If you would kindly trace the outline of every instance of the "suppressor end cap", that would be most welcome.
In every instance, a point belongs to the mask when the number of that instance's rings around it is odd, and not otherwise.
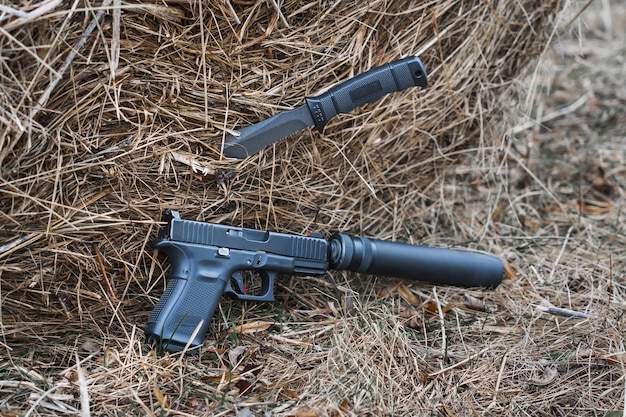
[[[330,237],[329,242],[330,253],[329,256],[329,268],[336,270],[345,270],[349,267],[353,257],[354,251],[354,244],[350,236],[343,234],[336,234]]]

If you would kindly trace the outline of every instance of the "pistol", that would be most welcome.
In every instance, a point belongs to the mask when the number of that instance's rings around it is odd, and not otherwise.
[[[427,247],[336,233],[327,240],[319,233],[304,236],[181,219],[178,212],[168,209],[164,214],[165,226],[160,229],[158,238],[151,246],[166,254],[171,265],[166,288],[151,314],[144,329],[147,341],[159,350],[175,351],[190,350],[201,346],[221,297],[225,295],[241,301],[274,302],[274,284],[277,274],[322,275],[328,270],[345,270],[380,276],[428,282],[439,285],[494,288],[501,282],[504,270],[501,260],[493,255],[441,248]],[[254,292],[248,292],[246,276],[249,272],[259,279]]]

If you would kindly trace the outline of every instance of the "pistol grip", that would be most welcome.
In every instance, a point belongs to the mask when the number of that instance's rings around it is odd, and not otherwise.
[[[192,348],[201,345],[210,324],[211,319],[217,307],[225,286],[225,282],[219,278],[209,279],[205,278],[201,281],[170,276],[166,289],[148,319],[145,329],[145,333],[149,344],[155,344],[158,350],[180,351],[189,343]]]
[[[225,261],[215,254],[216,250],[209,249],[200,245],[170,241],[169,239],[159,239],[151,245],[168,255],[171,268],[166,289],[149,317],[144,331],[149,343],[155,345],[159,350],[180,351],[189,343],[191,348],[201,345],[224,290],[229,274]]]

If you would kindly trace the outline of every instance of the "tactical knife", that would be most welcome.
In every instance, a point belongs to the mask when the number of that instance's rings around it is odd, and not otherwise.
[[[231,158],[243,159],[257,152],[276,141],[314,125],[320,133],[331,118],[339,113],[347,113],[361,105],[376,101],[388,93],[405,90],[410,87],[419,86],[425,88],[427,84],[427,74],[420,59],[416,56],[410,56],[375,68],[330,88],[327,92],[315,97],[307,97],[304,104],[292,110],[284,111],[258,123],[245,127],[238,131],[238,135],[227,134],[223,150],[224,155]]]

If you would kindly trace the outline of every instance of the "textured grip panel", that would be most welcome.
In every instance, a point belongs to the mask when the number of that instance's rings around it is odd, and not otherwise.
[[[419,86],[426,87],[427,81],[427,74],[419,58],[413,56],[398,60],[370,70],[338,85],[321,95],[305,99],[312,115],[316,128],[321,132],[330,119],[339,113],[347,113],[363,104],[373,102],[392,92],[401,91],[410,87]]]
[[[173,351],[182,350],[191,339],[190,347],[195,347],[201,344],[225,287],[225,281],[216,278],[209,282],[205,279],[201,281],[170,277],[165,291],[150,316],[144,331],[149,343],[154,343],[158,348]],[[195,337],[191,340],[193,333],[202,321]]]

